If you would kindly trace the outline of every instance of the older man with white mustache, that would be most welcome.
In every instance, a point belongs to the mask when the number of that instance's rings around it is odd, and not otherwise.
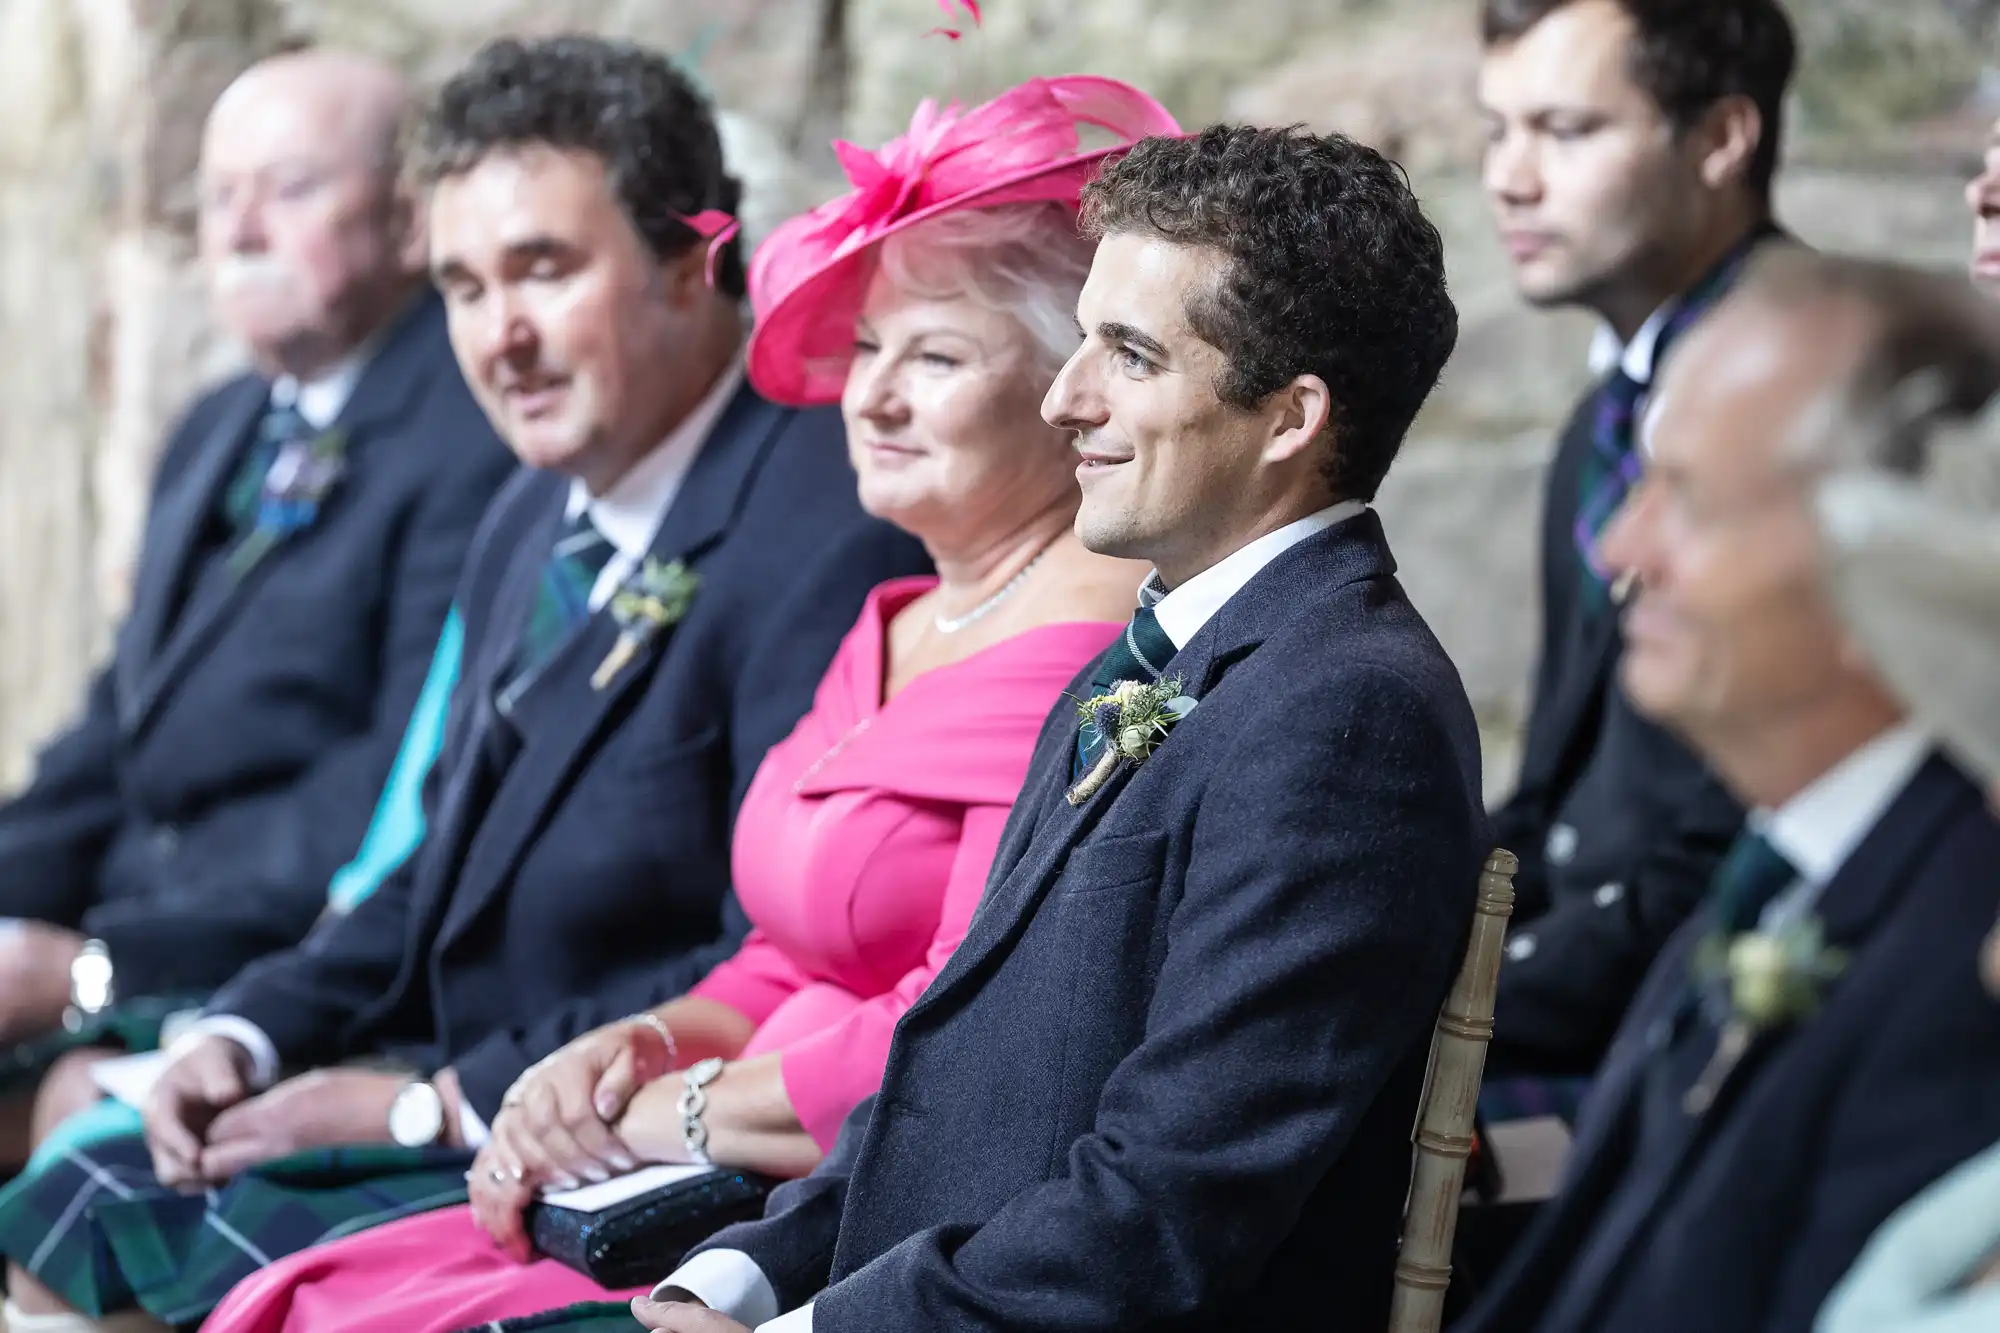
[[[246,349],[251,369],[196,398],[162,452],[128,619],[76,722],[43,751],[32,784],[0,811],[0,1093],[13,1093],[17,1136],[36,1085],[35,1138],[94,1094],[87,1067],[110,1053],[153,1045],[166,1015],[196,1003],[245,964],[299,940],[327,908],[329,877],[356,852],[441,639],[464,554],[489,499],[513,463],[465,388],[449,349],[441,307],[424,282],[425,233],[412,197],[398,186],[397,145],[406,92],[394,70],[350,54],[298,50],[255,65],[222,94],[208,119],[198,176],[200,245],[216,321]],[[18,1272],[9,1280],[11,1327],[34,1327],[37,1287]],[[0,1144],[18,1165],[28,1144]]]

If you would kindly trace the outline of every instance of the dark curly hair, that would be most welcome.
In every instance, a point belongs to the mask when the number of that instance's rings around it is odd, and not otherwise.
[[[1324,379],[1334,403],[1326,477],[1336,498],[1372,499],[1456,344],[1458,316],[1448,295],[1441,237],[1423,213],[1401,169],[1376,151],[1338,134],[1315,135],[1302,128],[1213,127],[1191,138],[1147,138],[1107,165],[1084,192],[1083,224],[1092,237],[1134,233],[1215,251],[1226,260],[1214,282],[1186,295],[1185,311],[1191,330],[1222,353],[1228,364],[1213,388],[1223,403],[1253,409],[1297,376],[1312,374]]]
[[[1768,203],[1781,152],[1784,99],[1797,62],[1797,39],[1792,22],[1777,0],[1615,0],[1637,29],[1629,59],[1632,76],[1678,130],[1691,129],[1716,103],[1729,96],[1746,96],[1762,116],[1763,132],[1747,172],[1746,184]],[[1482,0],[1481,35],[1487,47],[1516,41],[1552,14],[1577,0]]]
[[[561,36],[538,40],[500,39],[489,44],[443,86],[416,128],[411,156],[413,173],[424,187],[467,172],[494,151],[536,143],[594,154],[604,163],[611,185],[628,219],[656,256],[669,260],[701,242],[699,235],[678,218],[713,209],[735,214],[740,203],[741,185],[727,173],[711,104],[664,54],[634,44],[588,36]],[[739,243],[732,237],[717,259],[717,289],[736,298],[744,293],[744,269]]]

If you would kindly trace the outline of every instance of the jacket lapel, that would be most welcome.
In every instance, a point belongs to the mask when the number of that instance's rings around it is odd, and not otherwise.
[[[1965,805],[1978,803],[1978,792],[1948,761],[1935,755],[1923,765],[1822,891],[1817,908],[1828,946],[1852,952],[1861,948],[1882,918],[1896,905],[1913,879],[1913,867],[1943,828]],[[1761,1035],[1719,1082],[1706,1118],[1714,1120],[1754,1067],[1793,1034],[1788,1027]],[[1829,995],[1838,993],[1838,979],[1829,986]]]
[[[1910,883],[1912,865],[1933,842],[1942,825],[1980,795],[1945,759],[1931,758],[1823,890],[1819,904],[1829,943],[1851,949],[1859,946]],[[1598,1111],[1586,1117],[1572,1151],[1573,1167],[1556,1204],[1570,1220],[1594,1213],[1611,1182],[1631,1166],[1631,1147],[1647,1076],[1670,1034],[1668,1026],[1704,921],[1697,915],[1662,955],[1645,1001],[1634,1010],[1654,1015],[1643,1038],[1624,1045],[1601,1073],[1591,1101]],[[1708,1110],[1690,1118],[1667,1166],[1654,1171],[1653,1178],[1671,1184],[1683,1178],[1689,1161],[1711,1140],[1749,1076],[1794,1034],[1785,1030],[1760,1036],[1718,1083]],[[1591,1243],[1614,1246],[1590,1271],[1603,1276],[1622,1271],[1625,1252],[1639,1239],[1636,1232],[1607,1237],[1599,1230]]]
[[[1122,763],[1100,789],[1079,806],[1068,801],[1076,724],[1072,723],[1048,737],[1023,792],[1024,801],[1033,792],[1036,813],[1019,854],[1005,874],[997,871],[958,949],[909,1011],[911,1017],[939,1005],[949,994],[990,970],[1026,927],[1077,844],[1094,829],[1137,772],[1137,765]],[[1201,702],[1235,664],[1247,658],[1266,637],[1313,602],[1358,579],[1391,573],[1394,567],[1377,516],[1370,510],[1284,552],[1227,602],[1174,658],[1166,675],[1180,677],[1189,696]],[[1147,763],[1172,762],[1171,736]],[[996,856],[996,868],[1010,863]]]
[[[1602,708],[1605,692],[1616,687],[1613,679],[1621,645],[1616,608],[1574,621],[1567,645],[1570,667],[1563,689],[1554,701],[1554,721],[1548,732],[1554,749],[1553,771],[1569,776],[1579,772],[1588,758],[1587,745],[1595,741],[1596,729],[1586,724]],[[1572,779],[1565,777],[1564,786]]]
[[[417,343],[443,319],[442,302],[428,291],[391,326],[381,350],[370,360],[339,418],[329,428],[347,434],[349,468],[359,460],[368,441],[388,431],[409,408],[437,367]],[[203,654],[282,555],[292,538],[287,537],[255,564],[206,595],[185,598],[179,620],[167,628],[164,646],[144,677],[127,730],[142,727],[188,667]],[[236,422],[236,448],[216,451],[227,455],[215,475],[203,477],[209,485],[188,529],[181,535],[175,582],[169,585],[167,604],[188,565],[195,539],[242,454],[241,444],[268,395],[268,385]],[[313,527],[325,523],[327,510],[341,503],[341,491],[354,483],[350,477],[333,489]]]
[[[458,692],[465,712],[465,735],[456,752],[459,757],[448,779],[435,831],[426,837],[426,851],[435,853],[446,870],[438,878],[446,894],[459,877],[451,868],[461,866],[469,841],[476,831],[507,766],[497,761],[496,732],[513,726],[499,715],[495,702],[500,685],[513,662],[538,590],[542,564],[551,549],[561,518],[567,487],[552,486],[555,501],[539,519],[529,524],[511,554],[476,661],[465,663]],[[434,914],[437,904],[432,903],[426,914]]]
[[[651,676],[674,630],[654,635],[601,690],[589,681],[616,643],[618,631],[608,610],[592,615],[512,701],[510,720],[489,719],[489,726],[515,725],[528,740],[506,771],[471,836],[440,942],[441,949],[464,932],[508,880],[537,832],[609,723],[627,711],[622,706]],[[694,461],[649,550],[662,563],[680,559],[699,572],[702,558],[727,530],[788,414],[745,387],[735,396]],[[514,617],[512,644],[518,637],[524,609]],[[491,689],[500,668],[485,683]]]
[[[248,379],[230,392],[219,407],[217,419],[196,450],[189,471],[163,490],[149,520],[126,627],[126,640],[115,667],[122,729],[131,734],[150,712],[164,681],[159,656],[172,628],[180,591],[188,580],[201,536],[244,453],[244,447],[268,399],[269,385],[262,379]]]

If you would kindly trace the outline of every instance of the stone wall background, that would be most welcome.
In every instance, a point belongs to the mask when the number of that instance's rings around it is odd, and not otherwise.
[[[1507,784],[1535,635],[1533,538],[1538,482],[1553,430],[1582,384],[1588,321],[1524,312],[1487,226],[1475,172],[1481,131],[1469,97],[1477,58],[1473,0],[1266,0],[1230,7],[1203,0],[985,0],[985,28],[956,43],[925,34],[944,18],[929,0],[0,0],[0,410],[0,787],[24,778],[32,745],[68,717],[122,610],[156,447],[186,395],[238,361],[207,320],[192,271],[190,176],[206,107],[236,72],[284,39],[303,34],[384,53],[433,81],[496,33],[586,29],[648,40],[687,59],[727,111],[730,146],[751,186],[751,232],[840,188],[827,140],[837,133],[871,145],[900,128],[920,95],[975,101],[1026,75],[1086,71],[1126,77],[1156,93],[1190,126],[1223,116],[1345,129],[1401,157],[1445,232],[1463,328],[1460,352],[1382,499],[1410,589],[1458,660],[1488,729],[1491,786]],[[1807,48],[1781,202],[1784,218],[1814,244],[1952,267],[1962,261],[1968,230],[1959,193],[2000,104],[2000,0],[1792,0]]]

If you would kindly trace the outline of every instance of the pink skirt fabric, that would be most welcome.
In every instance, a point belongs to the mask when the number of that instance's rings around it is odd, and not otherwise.
[[[474,1221],[469,1208],[461,1206],[412,1217],[304,1251],[267,1266],[237,1286],[202,1326],[206,1333],[450,1333],[490,1321],[529,1315],[583,1301],[630,1299],[646,1290],[608,1291],[580,1273],[547,1259],[518,1265],[496,1247]]]

